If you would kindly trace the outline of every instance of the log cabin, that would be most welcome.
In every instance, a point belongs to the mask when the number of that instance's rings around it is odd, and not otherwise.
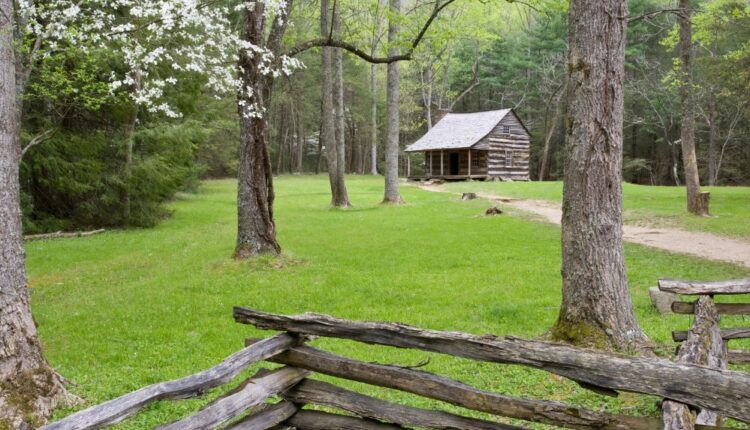
[[[497,110],[471,113],[447,113],[423,136],[405,149],[408,158],[410,153],[423,152],[425,161],[424,176],[418,177],[410,177],[410,179],[423,179],[440,178],[448,180],[476,179],[480,180],[495,179],[521,181],[529,181],[529,163],[530,133],[512,109]]]

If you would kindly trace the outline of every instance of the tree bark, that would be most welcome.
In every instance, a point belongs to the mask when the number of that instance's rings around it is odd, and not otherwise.
[[[709,97],[707,121],[709,128],[708,162],[708,182],[710,186],[716,185],[718,178],[718,154],[720,150],[718,138],[718,119],[719,117],[717,109],[715,96],[712,91]]]
[[[344,104],[343,51],[341,48],[333,50],[333,66],[334,70],[333,89],[334,124],[335,144],[333,148],[335,151],[332,155],[335,159],[333,177],[331,186],[333,191],[331,205],[334,207],[345,208],[351,206],[348,195],[345,183],[345,174],[347,165],[346,160],[346,133],[347,131]],[[333,12],[333,30],[335,37],[340,38],[341,29],[340,10],[340,4],[335,4]]]
[[[679,40],[681,64],[680,65],[681,75],[679,91],[681,99],[682,113],[681,140],[684,172],[687,191],[687,211],[696,215],[709,215],[709,205],[708,194],[701,193],[695,146],[695,118],[693,94],[692,63],[692,27],[691,18],[693,9],[690,0],[680,0],[679,6],[681,12],[679,16],[680,28]]]
[[[557,127],[562,110],[562,105],[564,97],[567,91],[567,84],[565,84],[558,90],[558,94],[553,95],[552,100],[554,100],[554,113],[547,130],[540,162],[539,181],[544,181],[548,174],[550,153],[550,146],[552,138]]]
[[[238,231],[234,257],[241,259],[252,257],[264,253],[279,254],[281,249],[276,239],[275,224],[273,218],[274,191],[271,163],[266,144],[266,119],[257,115],[249,115],[246,108],[254,103],[261,108],[265,108],[270,98],[272,80],[261,72],[260,67],[261,56],[257,55],[250,57],[241,49],[239,62],[241,72],[242,88],[252,88],[252,94],[242,90],[238,94],[238,108],[240,119],[240,161],[238,171]],[[255,45],[264,45],[265,20],[263,14],[263,3],[256,3],[254,7],[245,9],[242,38]],[[281,38],[285,29],[276,30],[276,22],[271,36]]]
[[[338,138],[337,129],[338,117],[337,113],[338,95],[337,76],[333,76],[335,72],[334,55],[334,48],[324,46],[321,50],[321,109],[321,121],[320,142],[325,151],[331,191],[331,207],[345,207],[349,206],[343,175],[339,176],[339,171],[345,169],[344,165],[339,166]],[[320,19],[321,37],[326,38],[332,34],[331,22],[333,18],[329,6],[329,0],[321,0],[321,14]]]
[[[304,159],[306,147],[306,142],[304,118],[301,106],[297,106],[295,110],[296,116],[296,132],[297,140],[296,169],[295,167],[296,172],[300,174],[303,172],[304,164]]]
[[[19,141],[20,125],[20,114],[17,96],[13,26],[14,6],[12,0],[0,0],[0,428],[19,429],[32,429],[46,422],[55,407],[64,403],[71,403],[75,398],[67,393],[61,378],[49,365],[43,355],[30,307],[25,267],[21,219],[19,173],[19,167],[21,150]]]
[[[570,2],[569,19],[568,81],[569,89],[567,128],[568,150],[564,180],[562,231],[562,257],[563,297],[559,317],[551,331],[554,338],[576,344],[604,348],[625,348],[642,345],[648,340],[635,319],[626,276],[622,235],[622,206],[621,173],[623,152],[623,112],[624,108],[623,85],[626,20],[619,18],[627,15],[627,0],[608,0],[596,1],[574,0]]]
[[[377,166],[377,140],[378,136],[377,121],[377,64],[373,63],[370,66],[370,99],[371,121],[370,151],[371,167],[370,173],[373,175],[378,175]],[[373,41],[372,54],[374,56],[377,45],[375,41]]]
[[[125,226],[129,225],[131,214],[131,201],[130,192],[132,173],[133,160],[134,140],[135,130],[137,125],[139,109],[138,105],[134,105],[131,117],[126,125],[125,132],[125,151],[124,174],[123,207],[123,222]],[[133,72],[134,90],[136,92],[140,90],[142,77],[140,71]]]
[[[385,190],[383,203],[400,204],[405,203],[399,191],[398,165],[399,157],[399,84],[400,75],[398,62],[392,62],[387,65],[387,132],[385,150]],[[398,20],[390,19],[388,30],[389,56],[396,56],[399,52],[395,45],[400,28]],[[401,7],[401,0],[390,0],[391,15],[399,15]]]

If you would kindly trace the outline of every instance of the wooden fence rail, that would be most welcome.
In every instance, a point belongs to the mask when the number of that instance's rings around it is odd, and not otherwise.
[[[729,304],[718,304],[714,302],[714,295],[741,294],[750,293],[750,279],[744,279],[714,282],[690,281],[663,279],[659,281],[659,290],[680,294],[698,296],[695,302],[673,302],[672,307],[675,313],[694,314],[695,320],[689,331],[672,331],[673,341],[683,342],[678,351],[676,361],[680,363],[702,365],[717,369],[726,369],[729,361],[740,362],[747,359],[747,354],[740,351],[728,352],[727,341],[731,339],[750,338],[750,328],[742,328],[720,329],[721,314],[740,315],[750,314],[750,304],[733,303]],[[696,424],[721,425],[721,416],[711,409],[705,409],[696,414],[687,403],[666,399],[663,403],[664,430],[692,429]]]
[[[259,328],[286,331],[299,334],[344,338],[368,343],[423,350],[489,362],[520,364],[544,370],[595,387],[611,390],[620,390],[655,395],[710,410],[744,421],[750,421],[750,375],[733,371],[714,369],[696,365],[678,364],[668,360],[617,355],[545,342],[531,341],[508,337],[480,336],[456,332],[447,332],[421,329],[402,324],[351,321],[318,314],[306,314],[294,316],[275,315],[236,306],[234,313],[236,321],[251,324]]]
[[[263,360],[284,365],[272,371],[261,371],[191,416],[160,426],[156,430],[194,430],[201,429],[254,430],[292,428],[300,430],[389,430],[409,428],[472,430],[523,430],[523,424],[510,424],[508,418],[574,429],[603,430],[713,429],[717,427],[681,423],[671,417],[688,416],[693,407],[750,422],[750,375],[688,363],[702,354],[701,341],[722,342],[717,325],[704,324],[691,328],[676,363],[667,360],[619,355],[544,342],[421,329],[402,324],[352,321],[316,314],[291,316],[266,313],[239,307],[234,310],[235,321],[284,332],[262,340],[248,339],[244,348],[212,368],[181,379],[155,384],[81,411],[46,426],[43,430],[70,430],[97,429],[117,423],[154,401],[192,397],[232,380],[250,366]],[[422,350],[489,362],[518,364],[547,371],[573,380],[600,393],[616,394],[620,390],[650,394],[665,397],[666,410],[674,406],[676,413],[659,418],[612,414],[552,401],[518,398],[482,390],[452,379],[415,369],[357,361],[305,345],[308,336],[336,337],[369,343]],[[487,414],[482,420],[440,410],[425,409],[393,403],[310,378],[316,373],[402,391]],[[718,308],[701,297],[693,307],[697,315],[710,314]],[[305,409],[305,404],[326,407],[326,412]],[[503,417],[504,421],[488,420],[486,416]],[[330,413],[330,409],[341,411],[347,414]]]

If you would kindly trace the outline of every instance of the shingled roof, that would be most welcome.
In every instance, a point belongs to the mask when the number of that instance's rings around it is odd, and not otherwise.
[[[405,152],[446,149],[458,149],[469,148],[488,135],[499,122],[512,110],[510,109],[470,113],[450,113],[446,115],[430,129],[427,133],[414,143],[406,148]]]

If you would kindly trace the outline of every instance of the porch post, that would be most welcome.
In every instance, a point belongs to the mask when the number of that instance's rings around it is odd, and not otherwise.
[[[433,158],[432,151],[429,151],[429,175],[432,176],[433,176]]]
[[[410,173],[410,153],[408,152],[406,152],[407,164],[407,179],[411,176]]]
[[[472,165],[471,154],[471,150],[469,147],[468,154],[468,171],[469,179],[471,176],[471,169]]]
[[[443,156],[443,152],[444,152],[441,148],[440,155],[440,175],[443,176],[444,176],[443,169],[444,169]]]

